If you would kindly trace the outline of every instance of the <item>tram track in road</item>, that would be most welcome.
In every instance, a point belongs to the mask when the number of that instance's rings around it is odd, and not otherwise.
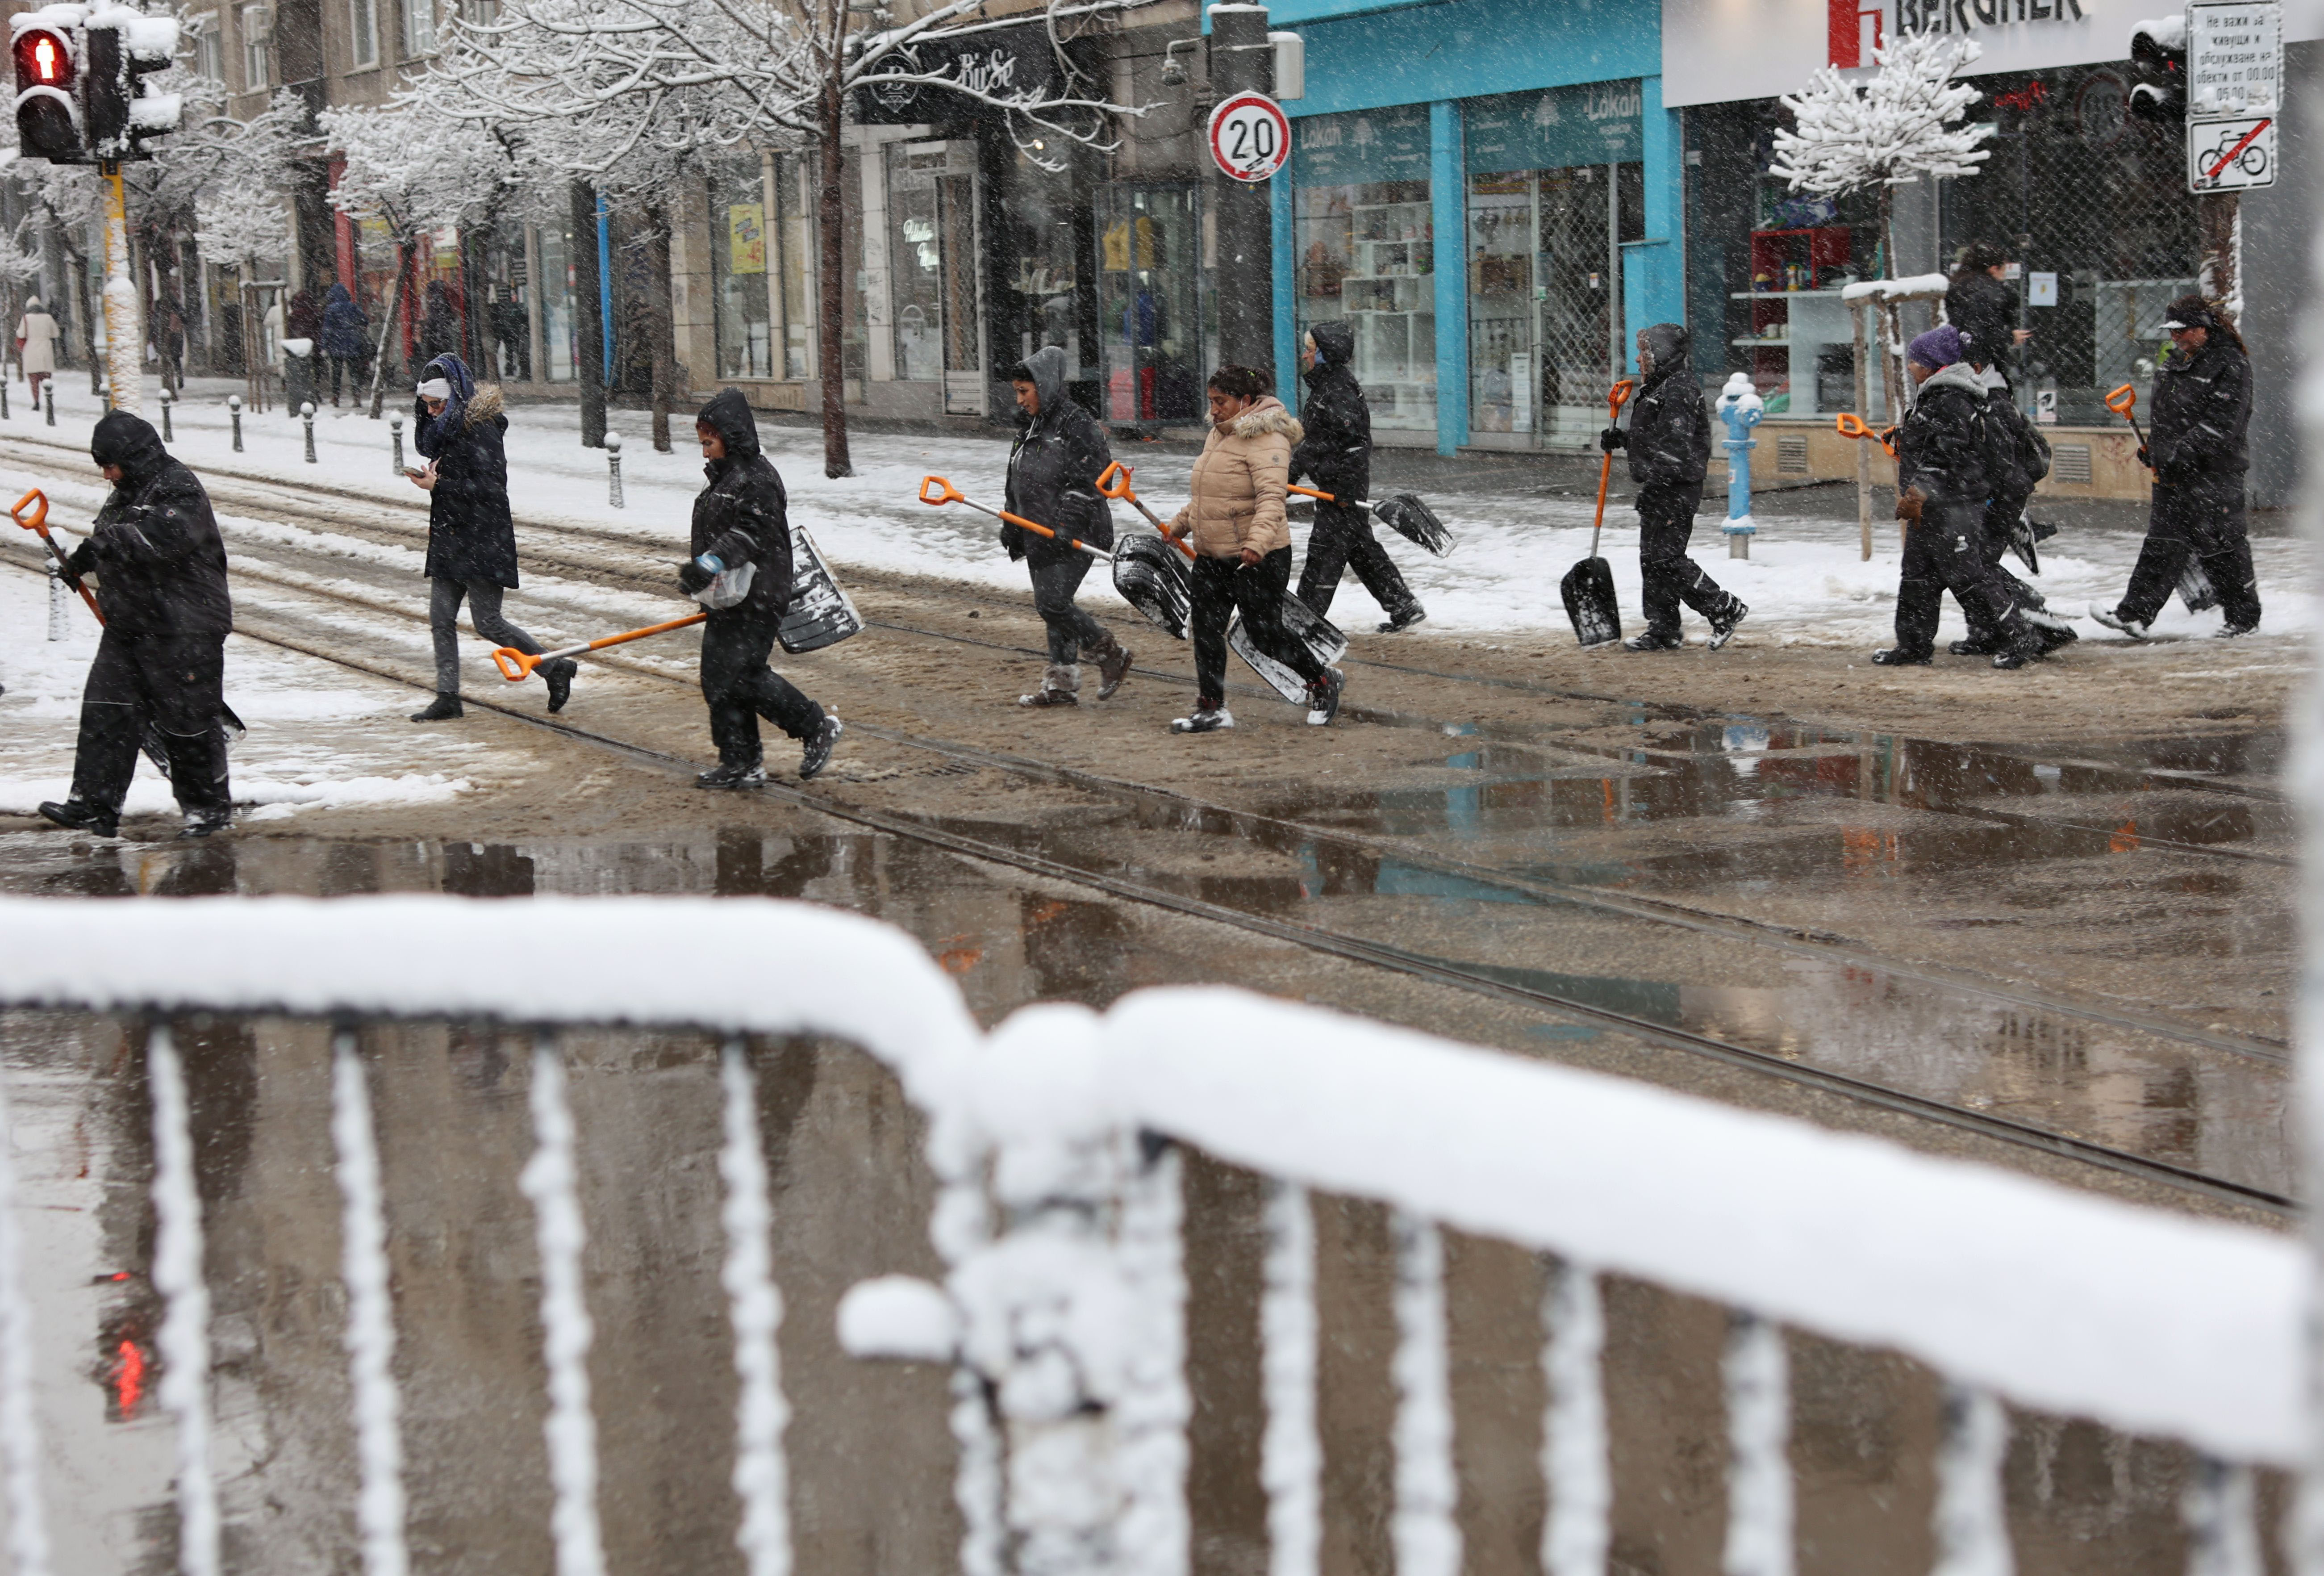
[[[1642,1043],[1732,1067],[1867,1107],[2187,1193],[2279,1214],[2293,1211],[2292,1200],[2281,1193],[2033,1122],[1998,1115],[1646,1017],[1372,937],[1249,911],[1113,870],[1095,870],[876,806],[851,803],[807,788],[772,782],[766,797],[872,831],[1346,960],[1618,1031]],[[1812,939],[1641,899],[1534,883],[1329,829],[1280,820],[954,742],[858,722],[850,730],[894,744],[998,770],[1170,805],[1214,829],[1254,842],[1296,838],[1361,847],[1548,902],[1571,903],[1629,917],[1751,938],[1789,951],[1830,957],[2024,1007],[2280,1064],[2282,1052],[2263,1042],[2201,1032],[2172,1021],[1898,963],[1840,938]],[[470,697],[468,704],[668,773],[691,775],[696,764],[667,751],[496,700]],[[284,628],[245,619],[238,633],[423,692],[429,687],[409,674]],[[253,576],[293,594],[425,626],[417,610],[261,575]],[[685,678],[626,660],[617,665],[636,677],[690,688]],[[37,567],[11,553],[7,562],[37,574]]]

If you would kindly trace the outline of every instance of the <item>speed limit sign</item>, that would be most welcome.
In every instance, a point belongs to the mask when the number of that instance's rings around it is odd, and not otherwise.
[[[1231,178],[1249,183],[1263,182],[1277,173],[1288,160],[1291,130],[1281,106],[1266,95],[1248,91],[1224,99],[1213,111],[1209,124],[1209,145],[1217,166]]]

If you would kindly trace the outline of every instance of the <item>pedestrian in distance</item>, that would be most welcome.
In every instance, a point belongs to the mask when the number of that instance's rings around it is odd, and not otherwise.
[[[1718,585],[1687,552],[1708,470],[1711,416],[1691,363],[1689,333],[1682,324],[1662,323],[1642,329],[1637,337],[1641,389],[1630,404],[1630,428],[1609,426],[1600,436],[1604,451],[1627,450],[1631,478],[1637,484],[1644,631],[1622,642],[1633,653],[1682,648],[1681,604],[1692,608],[1711,622],[1710,650],[1722,650],[1749,611],[1744,603]]]
[[[2138,639],[2145,638],[2190,555],[2200,562],[2221,600],[2225,617],[2219,638],[2237,638],[2255,631],[2263,617],[2246,530],[2245,489],[2252,393],[2250,364],[2244,342],[2227,314],[2195,293],[2172,301],[2163,324],[2173,346],[2155,372],[2152,427],[2136,457],[2154,472],[2149,528],[2124,596],[2113,609],[2090,608],[2097,622]]]
[[[1984,376],[1965,360],[1962,336],[1947,324],[1916,336],[1907,349],[1908,370],[1919,393],[1896,434],[1898,518],[1907,522],[1895,622],[1895,645],[1873,653],[1873,662],[1884,666],[1927,665],[1932,659],[1942,595],[1950,589],[1975,627],[1991,630],[1997,647],[1990,659],[1995,668],[2015,669],[2043,652],[2043,641],[1986,558],[1984,517],[1995,487]]]
[[[1229,616],[1239,610],[1255,645],[1296,672],[1306,682],[1310,725],[1329,725],[1340,709],[1345,678],[1286,634],[1279,612],[1289,581],[1291,552],[1285,502],[1292,448],[1304,436],[1303,425],[1267,391],[1268,378],[1249,368],[1229,365],[1212,373],[1207,386],[1211,429],[1193,469],[1188,501],[1165,529],[1173,539],[1191,538],[1195,556],[1191,573],[1191,631],[1197,676],[1197,701],[1192,715],[1174,720],[1172,732],[1198,733],[1231,728],[1235,723],[1223,700]]]
[[[43,382],[53,376],[56,367],[56,346],[60,335],[60,327],[37,297],[30,299],[15,329],[15,340],[21,364],[34,405],[38,405]]]
[[[498,385],[478,385],[460,357],[447,355],[427,363],[416,392],[414,443],[426,465],[406,470],[410,481],[429,494],[429,536],[423,572],[430,582],[430,620],[436,673],[436,699],[410,720],[427,723],[462,717],[457,618],[465,599],[477,635],[494,645],[537,655],[546,648],[503,615],[503,594],[519,584],[503,441],[507,422]],[[566,657],[539,666],[549,689],[550,712],[561,711],[568,698],[578,664]]]
[[[1315,323],[1303,338],[1300,358],[1307,389],[1299,415],[1305,433],[1293,450],[1288,480],[1310,479],[1317,490],[1333,494],[1335,502],[1318,501],[1298,586],[1299,598],[1320,617],[1327,615],[1343,570],[1350,567],[1388,615],[1379,632],[1394,633],[1425,622],[1425,610],[1375,535],[1370,511],[1352,502],[1370,496],[1372,445],[1369,405],[1352,370],[1353,331],[1346,321]]]
[[[320,341],[321,353],[329,359],[331,402],[335,408],[340,405],[343,379],[350,394],[360,399],[361,381],[358,368],[364,351],[369,319],[344,283],[334,282],[323,309]]]
[[[693,556],[679,567],[678,586],[709,611],[703,630],[700,680],[720,764],[696,779],[703,788],[738,790],[765,782],[759,722],[761,716],[803,744],[799,778],[811,780],[827,765],[843,724],[767,665],[794,590],[793,550],[785,490],[777,469],[761,451],[753,415],[742,392],[728,387],[706,402],[696,423],[708,482],[694,505],[690,541]]]
[[[85,684],[72,786],[67,801],[41,803],[38,813],[58,825],[109,837],[117,834],[120,811],[148,732],[157,733],[183,817],[180,838],[202,838],[231,825],[231,798],[223,716],[223,650],[233,622],[225,550],[206,492],[191,470],[168,454],[155,430],[138,416],[115,410],[97,422],[90,454],[113,487],[88,537],[65,561],[64,578],[77,589],[92,574],[105,627]]]
[[[1010,373],[1019,413],[1019,429],[1008,462],[1006,511],[1099,548],[1111,548],[1114,538],[1109,503],[1096,491],[1096,480],[1111,463],[1104,429],[1066,392],[1065,351],[1051,346],[1036,352]],[[1083,657],[1099,664],[1098,699],[1111,698],[1129,673],[1134,656],[1113,634],[1074,604],[1074,594],[1094,560],[1076,548],[1003,521],[999,536],[1011,560],[1025,560],[1047,640],[1047,663],[1039,690],[1019,698],[1028,707],[1069,707],[1078,705]]]
[[[2004,279],[2009,260],[2001,247],[1981,241],[1960,249],[1943,301],[1946,321],[1962,334],[1966,359],[2001,373],[2006,382],[2015,350],[2031,338],[2031,331],[2019,327],[2020,307],[2019,295]]]

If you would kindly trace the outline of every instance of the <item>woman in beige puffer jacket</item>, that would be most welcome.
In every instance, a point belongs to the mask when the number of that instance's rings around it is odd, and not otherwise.
[[[1234,726],[1223,702],[1227,625],[1238,608],[1257,648],[1296,671],[1309,685],[1309,723],[1325,725],[1336,715],[1343,677],[1285,633],[1280,618],[1293,557],[1284,503],[1292,447],[1304,433],[1300,423],[1266,389],[1264,378],[1247,368],[1226,366],[1213,373],[1208,387],[1212,428],[1192,473],[1189,501],[1166,528],[1174,538],[1190,538],[1196,556],[1192,566],[1192,631],[1199,686],[1195,714],[1172,722],[1174,733],[1204,733]]]

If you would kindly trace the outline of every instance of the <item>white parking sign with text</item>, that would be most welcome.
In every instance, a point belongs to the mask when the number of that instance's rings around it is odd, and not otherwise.
[[[1270,97],[1248,91],[1222,100],[1213,110],[1209,122],[1209,145],[1216,164],[1228,177],[1249,183],[1267,181],[1285,166],[1290,152],[1290,128],[1285,112]]]
[[[2273,115],[2280,111],[2282,72],[2282,6],[2268,0],[2237,3],[2207,0],[2187,5],[2187,96],[2190,116]]]

